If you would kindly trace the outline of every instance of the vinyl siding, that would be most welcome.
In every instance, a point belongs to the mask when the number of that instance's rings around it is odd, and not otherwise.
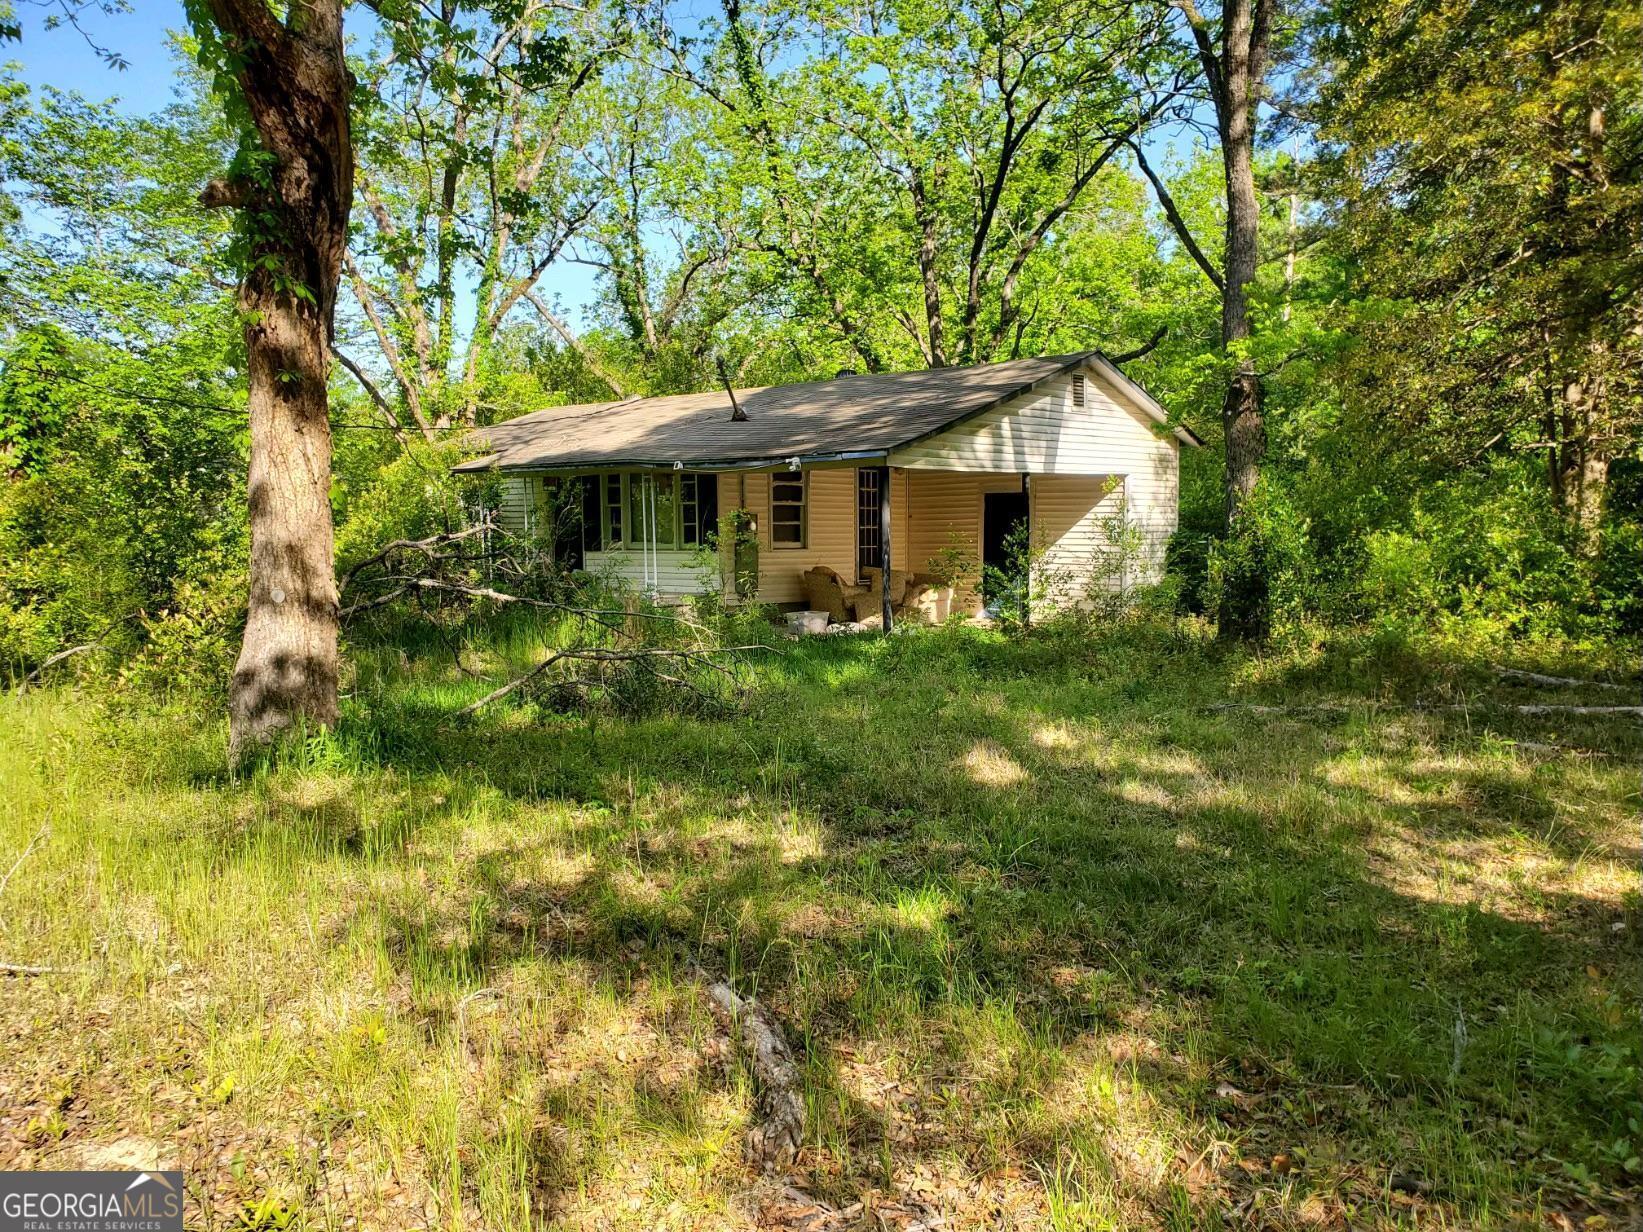
[[[1038,569],[1040,581],[1034,586],[1055,604],[1075,604],[1084,600],[1098,574],[1111,574],[1101,578],[1101,585],[1116,589],[1124,579],[1133,582],[1140,578],[1121,579],[1117,574],[1114,545],[1105,522],[1123,517],[1124,479],[1116,476],[1043,476],[1032,481],[1032,543],[1041,554]]]
[[[534,528],[535,510],[541,499],[543,477],[535,474],[507,474],[502,480],[498,506],[495,512],[495,520],[499,526],[515,534],[523,534]]]
[[[770,474],[722,475],[720,493],[721,511],[740,505],[740,483],[746,482],[746,505],[758,518],[760,545],[759,557],[760,601],[774,603],[795,603],[805,598],[799,574],[818,565],[827,565],[848,579],[855,577],[855,524],[856,470],[843,468],[808,471],[805,546],[775,548],[770,541]]]
[[[1017,487],[1023,474],[1031,475],[1034,543],[1048,552],[1048,569],[1088,580],[1095,554],[1107,545],[1100,521],[1121,511],[1142,530],[1143,558],[1128,581],[1141,583],[1161,576],[1165,546],[1177,525],[1178,441],[1164,434],[1095,369],[1085,369],[1085,406],[1073,407],[1070,373],[975,419],[892,455],[892,568],[926,572],[932,559],[953,544],[979,558],[983,494]],[[775,549],[770,542],[769,473],[733,472],[719,475],[719,507],[722,513],[744,504],[757,515],[760,535],[760,600],[778,604],[802,602],[801,572],[825,564],[849,579],[856,576],[856,470],[843,467],[810,470],[805,546]],[[498,521],[520,533],[534,524],[534,510],[541,497],[541,475],[516,473],[505,477]],[[663,552],[659,562],[664,593],[699,593],[703,580],[690,552]],[[588,553],[588,568],[610,572],[640,587],[644,564],[635,549]]]
[[[1085,406],[1072,406],[1072,372],[979,417],[892,455],[892,464],[923,474],[936,471],[1095,477],[1120,475],[1127,519],[1142,530],[1144,563],[1136,580],[1152,580],[1161,574],[1164,549],[1177,524],[1179,444],[1174,437],[1158,433],[1149,417],[1126,403],[1124,396],[1095,369],[1080,369],[1086,381]],[[1071,489],[1054,492],[1056,501],[1074,500]]]
[[[711,562],[705,567],[694,550],[659,550],[652,556],[633,548],[619,550],[586,552],[585,567],[590,573],[620,581],[635,590],[642,591],[649,589],[648,573],[655,573],[657,592],[665,596],[692,596],[704,594],[717,588],[719,581],[717,565]]]

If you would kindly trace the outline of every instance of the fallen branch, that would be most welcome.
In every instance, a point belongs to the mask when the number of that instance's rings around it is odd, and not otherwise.
[[[338,589],[339,593],[346,590],[356,576],[369,567],[385,562],[395,551],[415,551],[431,561],[442,559],[437,549],[497,529],[491,521],[485,520],[459,531],[439,533],[420,540],[393,540],[376,553],[356,563],[341,578]]]
[[[491,587],[454,582],[443,579],[408,575],[387,575],[372,579],[375,584],[396,584],[394,589],[344,609],[338,615],[343,621],[364,611],[381,607],[406,594],[416,591],[449,593],[475,599],[483,599],[503,605],[518,604],[577,617],[613,630],[623,628],[626,621],[639,620],[660,622],[702,633],[708,632],[705,626],[675,612],[663,612],[638,608],[617,610],[582,607],[574,604],[508,593]]]
[[[0,881],[0,895],[2,897],[12,877],[37,846],[41,842],[49,835],[49,827],[43,823],[23,851],[14,862]]]
[[[1635,686],[1618,683],[1548,675],[1500,666],[1494,669],[1502,679],[1519,680],[1530,684],[1548,687],[1584,687],[1620,690],[1632,690]]]
[[[712,655],[770,649],[762,645],[743,645],[714,651],[667,648],[644,648],[629,650],[617,650],[598,648],[576,648],[557,651],[529,670],[458,711],[458,716],[467,716],[515,691],[562,661],[627,662],[655,659],[673,659],[697,666],[710,668],[734,680],[729,670],[713,660]],[[686,684],[673,676],[663,676],[669,683]]]
[[[1477,711],[1494,710],[1530,715],[1643,716],[1643,706],[1556,704],[1512,704],[1487,701],[1468,703],[1417,703],[1406,705],[1372,702],[1356,703],[1320,703],[1293,705],[1272,705],[1228,702],[1212,704],[1205,708],[1210,711],[1240,711],[1257,715],[1278,715],[1312,713],[1340,713],[1367,707],[1382,711]]]
[[[25,965],[6,963],[0,963],[0,975],[5,975],[17,977],[32,977],[56,974],[73,974],[73,968]]]
[[[759,1086],[757,1101],[758,1122],[747,1133],[748,1162],[763,1172],[784,1169],[793,1161],[804,1138],[804,1103],[800,1090],[800,1075],[793,1056],[776,1022],[758,1001],[740,996],[728,983],[720,981],[709,986],[706,993],[731,1028],[739,1030],[741,1043]]]
[[[1643,705],[1629,706],[1531,704],[1521,705],[1505,705],[1491,704],[1491,708],[1503,709],[1529,715],[1546,715],[1563,714],[1597,716],[1634,716],[1643,717]],[[1460,709],[1464,707],[1450,706],[1444,709]]]
[[[25,675],[16,687],[16,692],[20,694],[31,684],[39,680],[45,671],[56,664],[74,656],[103,648],[102,643],[94,642],[73,647],[54,653],[41,662],[34,670]]]

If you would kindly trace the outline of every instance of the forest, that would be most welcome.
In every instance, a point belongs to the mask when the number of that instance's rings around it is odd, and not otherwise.
[[[0,1018],[17,1067],[0,1078],[0,1168],[181,1168],[188,1227],[779,1228],[1622,1227],[1643,1216],[1643,890],[1637,774],[1643,731],[1643,9],[1615,0],[632,0],[0,0],[0,52],[70,40],[96,69],[47,81],[15,61],[0,70]],[[485,428],[545,408],[996,363],[1099,350],[1204,445],[1180,451],[1178,520],[1156,577],[1081,601],[851,636],[794,639],[771,608],[713,589],[678,603],[564,563],[551,531],[497,526],[498,477],[454,473]],[[134,57],[165,56],[166,97],[126,96]]]

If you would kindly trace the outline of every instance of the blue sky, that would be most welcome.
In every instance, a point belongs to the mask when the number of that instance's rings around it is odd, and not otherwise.
[[[79,93],[92,100],[116,100],[121,110],[140,115],[163,108],[173,100],[178,64],[170,35],[186,28],[186,18],[179,0],[132,0],[131,12],[108,14],[89,10],[82,19],[83,32],[67,25],[46,29],[47,11],[27,3],[19,7],[18,17],[23,29],[22,41],[0,48],[0,56],[21,65],[21,78],[33,88],[48,86]],[[592,269],[563,261],[548,270],[539,286],[545,296],[559,300],[573,327],[586,328],[589,323],[585,311],[594,294]],[[91,44],[119,54],[129,63],[123,71],[109,66]],[[465,316],[472,309],[469,301],[458,308]]]
[[[168,0],[133,0],[132,12],[110,15],[89,10],[81,21],[91,40],[125,57],[130,67],[121,72],[106,65],[79,31],[66,25],[52,31],[45,28],[47,11],[25,3],[17,13],[23,29],[22,41],[5,47],[0,55],[22,65],[22,78],[34,87],[49,85],[78,92],[92,99],[118,98],[123,109],[136,114],[155,110],[171,101],[176,64],[167,31],[184,28],[186,23],[181,4]]]

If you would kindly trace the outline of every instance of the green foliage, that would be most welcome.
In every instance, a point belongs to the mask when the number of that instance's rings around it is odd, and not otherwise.
[[[1311,561],[1308,549],[1308,523],[1276,479],[1267,474],[1247,501],[1229,533],[1212,544],[1207,559],[1206,597],[1210,611],[1224,611],[1229,603],[1252,611],[1258,627],[1268,630],[1293,628],[1311,605]]]
[[[1407,526],[1373,532],[1365,537],[1360,599],[1364,613],[1388,624],[1430,628],[1456,623],[1473,626],[1477,634],[1502,643],[1514,637],[1578,636],[1595,631],[1589,579],[1554,512],[1548,509],[1538,485],[1526,477],[1507,487],[1477,483],[1449,485],[1418,499]]]
[[[451,468],[463,459],[457,446],[409,442],[384,456],[384,451],[375,448],[356,456],[354,467],[340,468],[333,489],[333,506],[336,511],[335,552],[339,573],[381,549],[386,543],[398,539],[416,540],[461,527],[470,509],[483,502],[473,490],[473,482],[452,475]]]

